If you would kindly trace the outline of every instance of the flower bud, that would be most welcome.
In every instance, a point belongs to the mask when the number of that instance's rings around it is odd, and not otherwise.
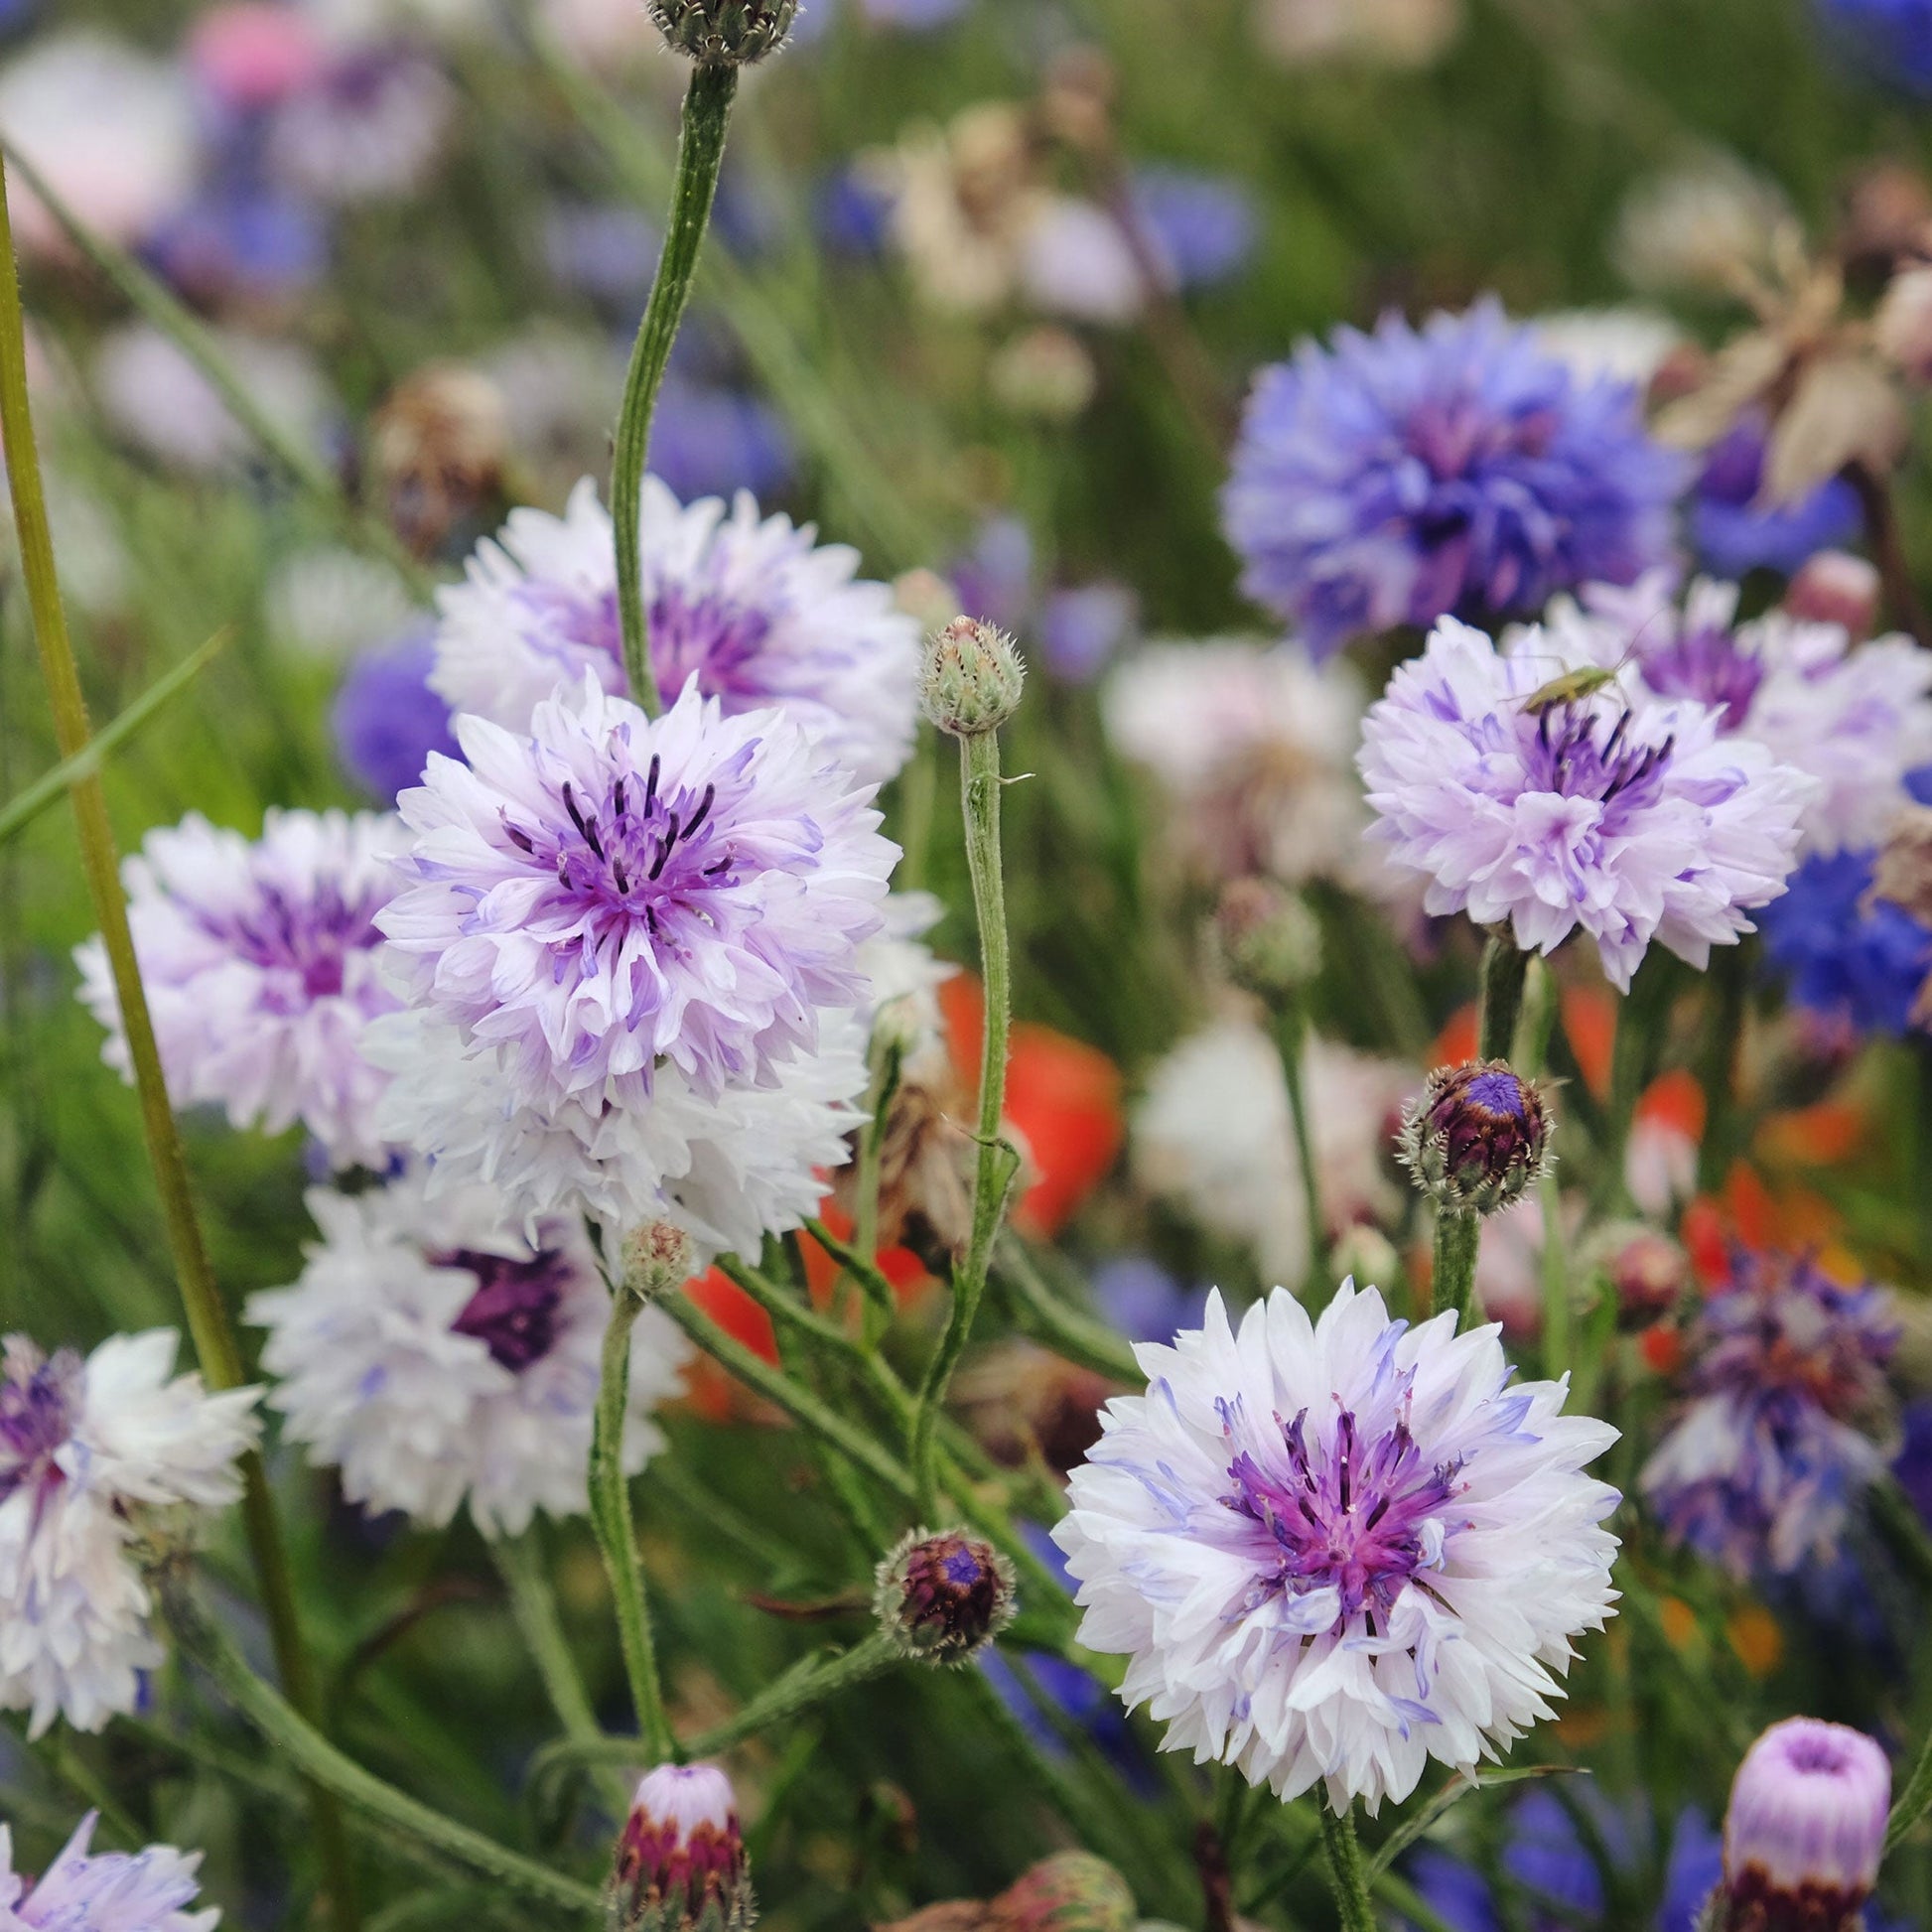
[[[1486,1215],[1512,1203],[1549,1171],[1550,1126],[1542,1096],[1536,1085],[1517,1076],[1504,1060],[1474,1061],[1432,1071],[1419,1098],[1406,1112],[1398,1144],[1398,1158],[1439,1208]]]
[[[646,1303],[676,1293],[696,1272],[691,1238],[680,1226],[661,1218],[627,1232],[622,1243],[623,1283],[626,1291]]]
[[[1600,1230],[1591,1243],[1594,1262],[1615,1298],[1621,1323],[1639,1328],[1672,1311],[1691,1285],[1690,1261],[1685,1249],[1668,1235],[1638,1222],[1617,1222]]]
[[[1059,1853],[1035,1863],[991,1903],[990,1919],[997,1932],[1132,1932],[1139,1918],[1136,1900],[1124,1877],[1111,1865],[1091,1853],[1076,1850]]]
[[[1921,923],[1932,922],[1932,806],[1910,805],[1901,808],[1874,863],[1869,897],[1896,904]]]
[[[704,66],[747,66],[757,63],[785,45],[796,15],[798,0],[649,0],[650,15],[672,48]]]
[[[1012,1566],[989,1544],[956,1530],[935,1534],[921,1529],[910,1532],[877,1569],[876,1612],[882,1628],[911,1657],[936,1664],[953,1665],[965,1662],[1013,1618],[1016,1606]]]
[[[1883,1853],[1890,1796],[1890,1768],[1883,1750],[1869,1737],[1851,1727],[1796,1717],[1769,1727],[1745,1753],[1733,1780],[1724,1831],[1724,1875],[1713,1922],[1723,1932],[1850,1932],[1862,1924],[1861,1909],[1873,1886]]]
[[[755,1920],[756,1909],[731,1782],[718,1766],[702,1764],[657,1766],[640,1781],[620,1840],[610,1893],[612,1932],[741,1932]]]
[[[961,615],[928,637],[921,674],[920,699],[925,717],[938,728],[958,737],[973,737],[996,731],[1016,712],[1023,694],[1025,667],[1012,638],[995,626]]]
[[[1237,986],[1270,1001],[1290,996],[1312,979],[1320,967],[1321,937],[1319,924],[1302,899],[1261,878],[1232,881],[1222,894],[1214,919],[1214,937],[1228,977]]]
[[[1782,607],[1792,617],[1804,621],[1834,623],[1844,628],[1855,643],[1870,636],[1876,621],[1881,589],[1879,574],[1871,562],[1848,552],[1830,550],[1818,552],[1803,565],[1788,587]]]

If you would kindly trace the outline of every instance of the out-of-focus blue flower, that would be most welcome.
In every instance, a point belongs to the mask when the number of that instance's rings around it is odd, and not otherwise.
[[[795,475],[795,452],[790,434],[778,414],[759,399],[742,392],[683,379],[674,373],[665,382],[651,424],[648,466],[678,497],[688,502],[705,496],[731,497],[738,489],[748,489],[762,499],[781,493]]]
[[[1138,623],[1139,602],[1132,591],[1118,583],[1101,582],[1051,592],[1042,605],[1038,620],[1038,640],[1042,659],[1051,675],[1065,683],[1086,684],[1099,675]]]
[[[1672,556],[1672,503],[1689,480],[1685,460],[1647,437],[1633,385],[1611,379],[1582,380],[1488,299],[1461,316],[1437,314],[1420,331],[1392,314],[1370,335],[1342,329],[1328,345],[1304,342],[1292,360],[1263,370],[1252,394],[1223,500],[1225,530],[1244,563],[1243,589],[1260,604],[1293,623],[1318,655],[1398,623],[1425,625],[1449,613],[1480,622],[1539,610],[1554,593],[1592,581],[1626,585]]]
[[[800,9],[792,29],[791,44],[803,47],[826,36],[836,21],[849,6],[867,24],[914,32],[929,32],[948,25],[968,9],[972,0],[814,0],[812,5]]]
[[[1026,523],[1017,516],[1003,515],[986,519],[968,550],[954,560],[946,574],[956,590],[963,614],[1015,632],[1024,627],[1033,607],[1035,555],[1033,540]]]
[[[41,12],[41,0],[0,0],[0,34],[10,34],[26,27]]]
[[[1236,181],[1207,172],[1164,165],[1151,165],[1135,170],[1130,193],[1137,215],[1176,288],[1184,289],[1207,286],[1234,278],[1251,262],[1261,226],[1254,197]]]
[[[296,293],[317,283],[329,263],[329,226],[323,211],[311,201],[267,187],[235,185],[215,188],[187,206],[153,240],[148,251],[157,269],[179,289],[206,300],[229,297],[269,299]]]
[[[1823,24],[1858,65],[1877,79],[1916,94],[1932,94],[1932,0],[1816,0]]]
[[[1789,978],[1791,996],[1798,1005],[1858,1032],[1903,1035],[1910,1028],[1911,1009],[1932,968],[1932,932],[1894,902],[1864,899],[1872,881],[1873,853],[1848,851],[1806,860],[1791,877],[1787,892],[1758,914],[1771,964]]]
[[[1203,1288],[1186,1289],[1150,1257],[1128,1255],[1109,1260],[1092,1277],[1092,1292],[1103,1316],[1130,1340],[1171,1344],[1179,1329],[1201,1326],[1208,1292]]]
[[[1771,507],[1758,506],[1767,445],[1762,421],[1742,419],[1708,453],[1691,504],[1691,536],[1701,560],[1718,576],[1736,579],[1759,567],[1791,576],[1816,552],[1849,544],[1861,527],[1861,510],[1851,486],[1835,477],[1792,504]]]
[[[418,783],[431,752],[461,757],[451,730],[451,708],[427,683],[435,658],[433,626],[427,626],[394,643],[363,651],[351,665],[338,693],[331,719],[340,762],[369,794],[387,806],[400,791]]]
[[[1893,1473],[1923,1519],[1932,1526],[1932,1397],[1919,1397],[1904,1405],[1901,1415],[1901,1444],[1892,1465]]]
[[[623,204],[558,203],[544,212],[539,227],[539,243],[546,268],[560,284],[628,319],[635,317],[648,293],[662,233],[649,218]]]
[[[895,198],[883,185],[869,178],[863,170],[849,166],[834,171],[820,185],[815,198],[815,218],[819,235],[829,250],[872,260],[884,256],[890,236]]]

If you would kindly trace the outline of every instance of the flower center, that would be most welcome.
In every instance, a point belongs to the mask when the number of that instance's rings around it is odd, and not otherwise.
[[[1467,1101],[1491,1114],[1522,1121],[1527,1112],[1522,1084],[1515,1074],[1506,1070],[1490,1069],[1476,1074],[1468,1081],[1465,1092]]]
[[[1404,1420],[1364,1442],[1352,1411],[1339,1412],[1332,1448],[1308,1444],[1306,1409],[1287,1425],[1277,1416],[1283,1453],[1279,1466],[1267,1468],[1248,1450],[1237,1454],[1227,1470],[1233,1487],[1224,1504],[1264,1530],[1268,1541],[1262,1553],[1273,1585],[1295,1595],[1329,1587],[1341,1597],[1337,1629],[1363,1610],[1384,1618],[1415,1572],[1440,1563],[1445,1529],[1439,1513],[1452,1495],[1461,1460],[1432,1466],[1426,1463]]]
[[[347,899],[337,883],[323,880],[310,895],[297,898],[270,882],[258,882],[253,905],[244,911],[218,912],[186,904],[182,906],[202,929],[233,953],[281,980],[268,994],[266,1004],[282,1012],[344,992],[346,961],[351,954],[371,950],[380,938],[373,921],[387,895],[373,892]]]
[[[1733,632],[1718,626],[1707,625],[1685,630],[1672,643],[1640,653],[1640,667],[1645,683],[1660,696],[1698,700],[1722,711],[1725,731],[1739,730],[1765,674],[1760,660],[1740,647]]]
[[[1574,798],[1590,798],[1606,805],[1619,799],[1627,808],[1655,802],[1675,741],[1668,737],[1659,745],[1639,746],[1624,742],[1632,714],[1625,709],[1597,740],[1606,721],[1594,711],[1570,703],[1549,706],[1538,713],[1534,738],[1525,753],[1530,787]]]
[[[648,621],[653,668],[667,702],[680,692],[695,671],[701,693],[723,699],[729,710],[735,701],[759,695],[764,687],[750,674],[765,644],[773,624],[770,612],[715,594],[689,595],[683,586],[663,585],[652,602]]]
[[[556,1341],[567,1264],[560,1253],[544,1250],[528,1261],[458,1249],[433,1258],[436,1266],[462,1269],[474,1275],[480,1284],[452,1324],[452,1331],[482,1339],[494,1360],[513,1373],[521,1373],[545,1357]]]
[[[0,1377],[0,1501],[31,1482],[51,1489],[63,1478],[52,1458],[69,1439],[81,1394],[83,1364],[76,1352],[62,1349],[49,1359],[26,1337],[14,1336],[7,1339],[4,1372]]]

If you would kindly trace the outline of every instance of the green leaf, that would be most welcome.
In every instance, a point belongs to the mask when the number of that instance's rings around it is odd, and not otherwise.
[[[1435,1798],[1397,1825],[1368,1860],[1368,1875],[1371,1883],[1382,1877],[1404,1852],[1419,1840],[1464,1796],[1473,1791],[1491,1789],[1548,1777],[1581,1774],[1581,1766],[1530,1765],[1495,1770],[1472,1780],[1457,1775]]]
[[[90,739],[78,753],[55,766],[0,809],[0,845],[15,836],[63,796],[71,785],[96,773],[106,757],[125,743],[198,677],[234,636],[232,627],[223,627],[162,677]]]

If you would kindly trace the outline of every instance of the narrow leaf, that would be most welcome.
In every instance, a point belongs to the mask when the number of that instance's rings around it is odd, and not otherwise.
[[[1372,1884],[1390,1869],[1396,1860],[1439,1822],[1464,1795],[1477,1790],[1486,1790],[1542,1778],[1581,1774],[1581,1766],[1530,1765],[1494,1770],[1473,1780],[1457,1775],[1427,1804],[1399,1824],[1368,1860],[1368,1875]]]

